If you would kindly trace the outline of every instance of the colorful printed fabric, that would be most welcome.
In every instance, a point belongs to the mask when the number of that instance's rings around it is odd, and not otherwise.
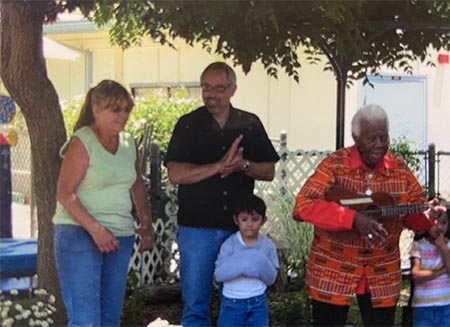
[[[315,172],[307,181],[297,196],[294,212],[294,219],[311,223],[315,226],[310,258],[307,268],[306,288],[313,299],[338,305],[350,305],[353,297],[360,288],[371,293],[373,307],[387,307],[396,305],[399,296],[401,284],[400,257],[398,241],[405,224],[405,217],[382,217],[382,223],[389,233],[384,244],[377,244],[370,247],[366,242],[352,227],[356,211],[336,203],[327,201],[325,197],[328,192],[336,188],[348,190],[357,196],[375,199],[379,192],[389,193],[393,204],[422,204],[427,200],[420,185],[404,161],[388,153],[380,164],[372,170],[366,167],[360,157],[358,150],[355,146],[338,150],[331,154],[320,163]],[[416,219],[423,219],[423,214],[410,216]],[[392,205],[389,203],[374,203],[381,205]]]

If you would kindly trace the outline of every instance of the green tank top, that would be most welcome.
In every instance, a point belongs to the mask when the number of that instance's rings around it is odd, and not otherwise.
[[[129,236],[134,235],[135,231],[134,220],[131,213],[132,207],[132,202],[130,190],[136,179],[135,160],[136,162],[136,150],[134,140],[131,135],[124,133],[120,133],[119,138],[119,146],[117,152],[113,154],[107,151],[100,143],[90,127],[86,126],[78,130],[72,137],[76,136],[81,140],[85,147],[89,156],[89,165],[84,178],[77,189],[76,193],[81,202],[92,216],[116,236]],[[58,201],[55,215],[52,221],[56,224],[67,224],[78,225],[65,210]]]

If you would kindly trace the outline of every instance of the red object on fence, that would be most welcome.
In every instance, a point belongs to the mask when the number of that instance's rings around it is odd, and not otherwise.
[[[7,139],[4,135],[0,133],[0,145],[9,145],[9,143]]]
[[[441,64],[449,64],[449,54],[439,54],[438,57],[438,63]]]

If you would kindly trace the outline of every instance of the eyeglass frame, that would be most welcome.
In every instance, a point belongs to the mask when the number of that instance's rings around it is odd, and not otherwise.
[[[221,94],[225,92],[232,84],[233,83],[228,83],[226,86],[222,85],[212,86],[208,84],[203,84],[203,82],[200,86],[202,90],[202,92],[213,92]]]
[[[125,108],[120,107],[119,105],[116,105],[106,109],[109,109],[112,113],[117,114],[121,114],[122,112],[128,115],[130,114],[133,108],[133,106],[126,105],[128,106]]]

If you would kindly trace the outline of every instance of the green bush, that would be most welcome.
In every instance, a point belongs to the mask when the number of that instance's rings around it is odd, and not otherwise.
[[[414,148],[415,143],[412,141],[408,141],[405,136],[400,136],[400,137],[393,139],[390,146],[390,151],[396,155],[404,159],[408,165],[412,172],[417,173],[420,169],[420,160],[416,153],[417,152]]]
[[[149,292],[148,285],[140,285],[139,281],[138,272],[133,269],[129,274],[127,280],[127,285],[122,314],[121,326],[142,326],[148,323],[147,318],[148,320],[146,308],[149,306],[148,300]]]
[[[270,324],[272,327],[285,326],[309,326],[311,318],[310,315],[310,302],[308,296],[304,290],[301,290],[293,292],[271,293],[268,294],[269,298],[269,306]]]
[[[69,102],[65,103],[65,102],[61,104],[62,111],[63,117],[65,124],[67,135],[71,135],[73,133],[73,129],[78,118],[81,108],[82,105],[84,101],[84,97],[78,96]]]
[[[265,195],[265,200],[273,205],[268,206],[267,215],[269,218],[266,228],[269,235],[275,239],[283,241],[287,249],[287,266],[288,274],[296,276],[301,281],[305,275],[305,269],[309,256],[310,248],[313,237],[313,225],[309,223],[299,222],[292,218],[292,214],[295,203],[296,197],[292,191],[290,196],[280,199],[278,195],[269,194]]]
[[[128,278],[126,295],[122,315],[121,326],[144,326],[158,317],[167,320],[173,325],[179,325],[181,322],[183,307],[181,299],[181,293],[179,299],[172,298],[172,302],[165,299],[156,300],[155,293],[152,296],[151,285],[139,285],[135,273],[131,273]],[[272,327],[291,326],[310,326],[310,302],[307,294],[303,288],[289,292],[268,292],[270,322]],[[210,310],[212,325],[215,326],[218,318],[220,307],[220,301],[219,288],[215,285],[212,296]]]
[[[178,92],[169,98],[165,95],[156,95],[151,97],[136,101],[136,105],[130,117],[128,125],[126,130],[139,139],[143,134],[144,128],[146,123],[153,126],[152,137],[152,142],[159,144],[161,149],[166,150],[174,127],[178,119],[183,115],[190,112],[201,105],[200,99],[194,99],[190,98],[186,90],[182,92]]]

